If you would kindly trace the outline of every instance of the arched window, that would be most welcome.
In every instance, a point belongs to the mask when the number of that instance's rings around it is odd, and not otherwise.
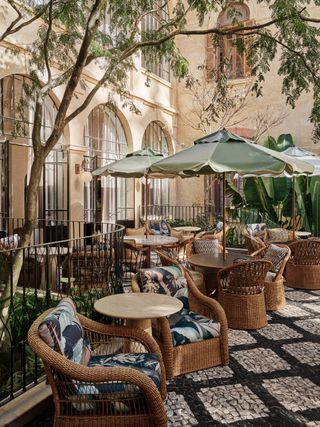
[[[244,47],[245,41],[242,34],[230,34],[220,38],[219,46],[213,46],[212,36],[208,35],[208,62],[207,66],[209,71],[213,68],[218,72],[224,72],[228,79],[235,79],[248,77],[251,71],[246,58],[246,50]],[[249,25],[253,22],[250,19],[250,11],[247,5],[241,2],[231,3],[219,16],[216,25],[221,29],[227,29],[232,27],[241,23],[244,27]]]
[[[133,213],[133,180],[127,179],[101,176],[89,183],[85,183],[84,190],[84,210],[85,220],[90,222],[94,221],[98,222],[105,221],[117,222],[119,220],[127,220]],[[92,169],[102,166],[124,157],[127,153],[127,142],[125,132],[121,122],[117,114],[105,105],[99,105],[92,110],[86,122],[84,133],[84,141],[88,151],[88,159]]]
[[[154,12],[147,14],[142,21],[142,31],[148,32],[158,30],[169,18],[169,14],[168,3],[161,0],[154,0]],[[170,67],[169,62],[165,60],[159,61],[156,60],[152,61],[147,61],[145,56],[142,53],[142,60],[141,65],[149,71],[154,74],[162,78],[167,81],[170,81]]]
[[[168,156],[169,152],[168,142],[164,131],[160,123],[153,120],[148,126],[145,131],[143,138],[142,144],[142,148],[152,148],[155,152],[163,154],[164,156]],[[149,199],[150,205],[157,206],[163,206],[169,204],[169,184],[168,179],[151,179],[150,182],[150,194]],[[145,198],[145,191],[143,191],[142,196],[142,205],[145,206],[144,196]]]
[[[10,140],[9,157],[19,156],[19,169],[9,175],[12,182],[11,188],[13,188],[12,209],[11,215],[17,215],[16,210],[20,205],[19,215],[23,214],[23,206],[21,209],[21,200],[17,201],[15,197],[15,189],[21,195],[21,181],[26,187],[28,183],[33,156],[31,137],[34,119],[34,111],[32,99],[26,95],[32,83],[28,77],[21,75],[10,75],[0,80],[0,134],[5,139]],[[46,159],[39,191],[38,217],[53,220],[66,220],[68,205],[66,188],[67,166],[67,159],[63,149],[63,138],[61,138]],[[41,139],[44,144],[52,131],[57,109],[52,99],[48,95],[43,104]]]

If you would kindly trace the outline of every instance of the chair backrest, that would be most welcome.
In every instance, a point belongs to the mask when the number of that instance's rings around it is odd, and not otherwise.
[[[172,265],[170,266],[156,267],[152,268],[140,269],[137,276],[138,280],[139,287],[141,292],[152,293],[164,294],[172,296],[175,296],[178,290],[186,287],[186,280],[182,268],[178,265]]]
[[[246,224],[246,230],[250,236],[262,236],[260,235],[267,231],[267,225],[264,223],[253,223],[249,224]]]
[[[291,257],[289,261],[295,264],[300,265],[320,265],[320,240],[307,239],[309,240],[299,240],[295,242],[288,245],[291,250]]]
[[[267,232],[267,235],[269,240],[286,242],[289,240],[293,239],[293,232],[290,230],[278,227],[279,228],[269,228]]]
[[[276,273],[273,280],[275,280],[282,274],[287,263],[290,257],[291,253],[289,246],[282,244],[269,244],[264,248],[251,254],[253,256],[257,256],[272,263],[270,270],[272,273]]]
[[[75,363],[87,365],[89,361],[91,354],[90,344],[86,338],[84,331],[76,311],[76,308],[71,298],[64,298],[59,303],[43,320],[39,326],[38,331],[39,335],[44,342],[52,349]]]
[[[266,245],[262,239],[258,237],[250,236],[247,231],[244,230],[243,235],[245,242],[245,244],[249,254],[253,254],[252,253],[257,251],[258,250],[266,247]]]
[[[271,266],[271,262],[262,260],[251,260],[238,263],[223,269],[218,272],[218,292],[224,292],[242,295],[249,295],[258,294],[263,291],[265,278],[268,271]]]
[[[148,222],[149,228],[153,233],[163,235],[170,235],[171,228],[169,224],[166,220],[151,220]]]

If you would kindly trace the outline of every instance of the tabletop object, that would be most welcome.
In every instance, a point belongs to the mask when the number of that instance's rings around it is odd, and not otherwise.
[[[151,319],[167,316],[177,312],[183,308],[182,302],[176,298],[166,295],[151,293],[124,293],[108,296],[100,299],[94,304],[94,308],[97,312],[110,317],[126,319],[126,324],[130,326],[142,328],[151,334]]]

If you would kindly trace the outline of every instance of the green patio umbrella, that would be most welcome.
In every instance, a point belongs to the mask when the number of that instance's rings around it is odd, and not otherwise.
[[[237,172],[241,175],[279,175],[285,172],[291,175],[312,173],[314,169],[313,166],[296,158],[291,157],[284,154],[253,143],[246,139],[223,129],[195,141],[193,146],[179,152],[173,155],[159,161],[151,166],[149,171],[151,175],[160,173],[181,176],[191,176],[215,174],[223,174],[223,250],[225,256],[226,246],[226,235],[225,231],[226,221],[225,193],[226,187],[225,173]]]
[[[146,191],[145,195],[146,205],[146,230],[148,230],[148,220],[147,209],[149,202],[148,179],[148,171],[151,165],[159,160],[163,159],[163,155],[156,152],[149,148],[145,148],[128,154],[123,158],[96,169],[92,173],[93,176],[101,176],[99,175],[127,178],[137,178],[146,177]],[[164,178],[163,173],[158,176]],[[170,177],[169,175],[164,177]],[[156,178],[157,174],[154,175]],[[147,235],[148,231],[146,231]]]

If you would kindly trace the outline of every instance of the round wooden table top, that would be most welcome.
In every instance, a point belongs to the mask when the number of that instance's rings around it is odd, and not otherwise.
[[[177,312],[183,308],[182,302],[176,298],[166,295],[151,293],[125,293],[123,294],[119,294],[108,296],[98,300],[94,305],[95,310],[104,315],[117,318],[130,319],[149,319],[163,317]]]
[[[223,258],[223,254],[212,255],[208,254],[195,254],[191,256],[187,261],[193,266],[205,268],[220,269],[233,265],[236,259],[253,260],[254,258],[244,254],[236,253],[227,253],[225,261]]]
[[[125,235],[124,240],[134,240],[137,245],[148,246],[158,246],[172,244],[178,242],[178,238],[164,235],[150,235],[147,237],[143,235],[129,235],[131,236],[126,236]]]

